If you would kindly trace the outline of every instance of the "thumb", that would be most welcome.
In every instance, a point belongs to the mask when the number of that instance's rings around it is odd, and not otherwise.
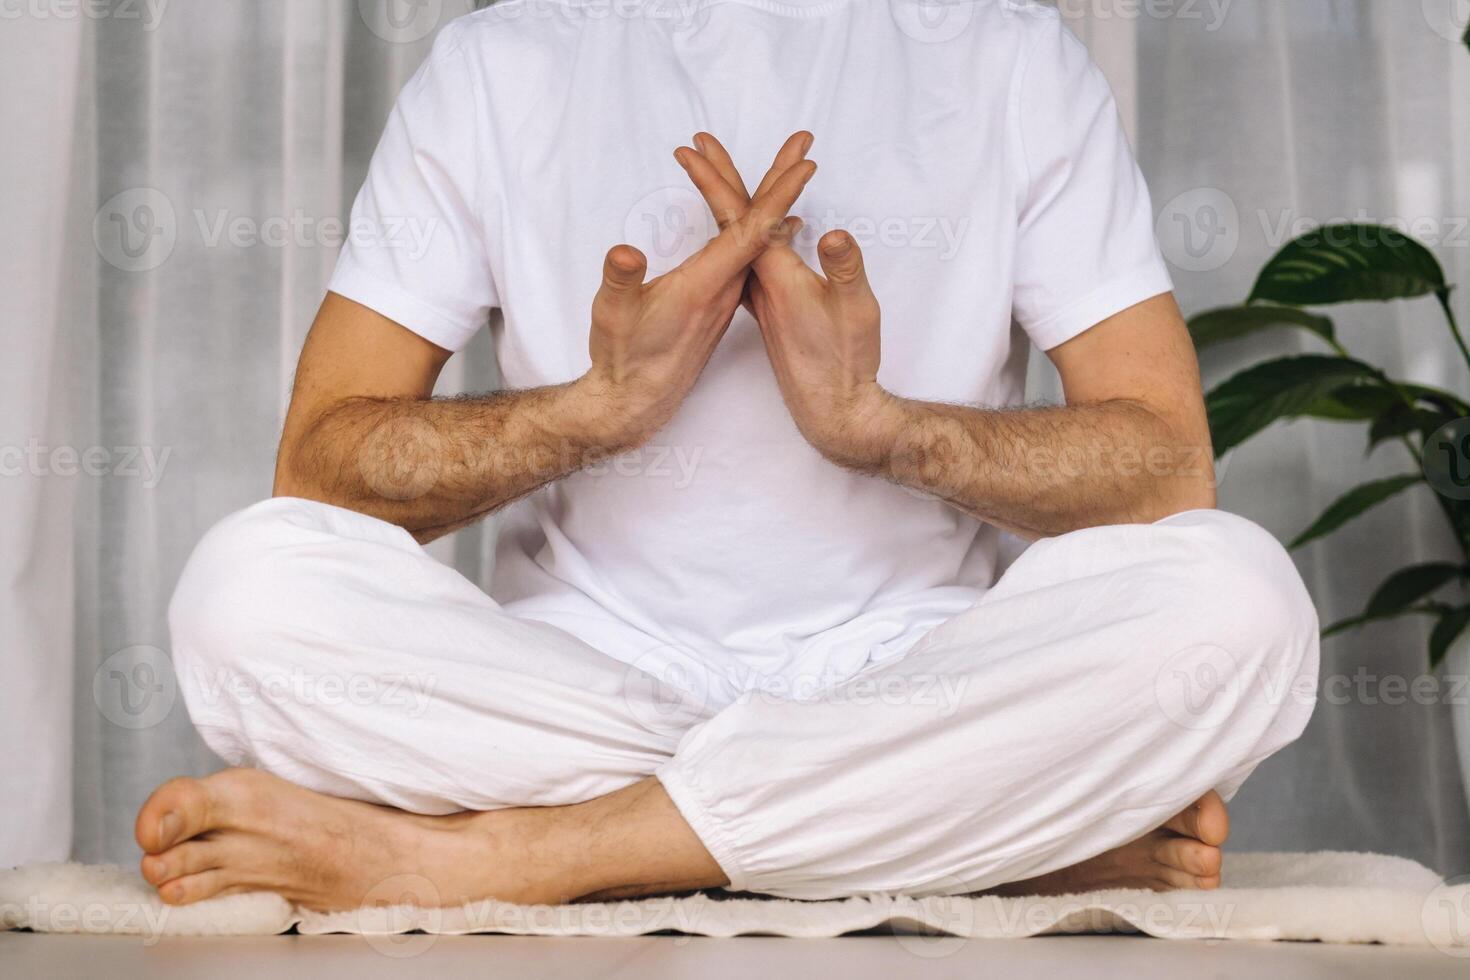
[[[615,302],[637,296],[642,287],[647,270],[647,260],[643,253],[633,246],[622,244],[613,247],[607,254],[604,264],[602,287],[599,292],[605,298]]]
[[[869,289],[860,248],[851,235],[844,231],[838,230],[824,234],[818,245],[818,255],[823,272],[839,295],[865,294]]]

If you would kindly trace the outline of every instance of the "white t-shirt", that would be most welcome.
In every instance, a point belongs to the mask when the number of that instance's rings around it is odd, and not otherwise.
[[[344,250],[330,289],[373,308],[445,349],[459,350],[501,310],[494,338],[506,386],[521,389],[573,380],[588,369],[588,315],[607,249],[626,241],[649,256],[651,276],[675,266],[713,236],[710,215],[671,154],[701,129],[719,136],[752,188],[791,132],[811,129],[820,170],[793,211],[807,222],[797,250],[816,268],[815,240],[840,226],[859,240],[882,312],[882,385],[899,396],[1000,407],[1021,401],[1029,344],[1049,350],[1123,309],[1172,289],[1153,234],[1150,198],[1127,144],[1108,85],[1053,8],[1014,0],[707,0],[506,0],[448,25],[394,110],[353,213],[359,232]],[[564,479],[507,510],[490,593],[513,613],[559,625],[600,650],[714,699],[751,687],[799,697],[911,646],[926,630],[973,605],[996,577],[998,531],[926,495],[833,466],[803,440],[784,407],[754,321],[742,310],[676,417],[643,449]]]

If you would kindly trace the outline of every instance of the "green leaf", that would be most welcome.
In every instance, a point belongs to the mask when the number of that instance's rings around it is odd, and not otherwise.
[[[1451,393],[1428,386],[1409,383],[1399,383],[1399,387],[1415,399],[1435,407],[1447,415],[1450,420],[1470,415],[1470,403]]]
[[[1262,305],[1226,307],[1201,314],[1189,320],[1189,329],[1197,349],[1246,336],[1263,330],[1281,327],[1296,327],[1303,328],[1329,341],[1335,340],[1334,326],[1330,319],[1294,307]]]
[[[1448,293],[1445,272],[1430,251],[1414,239],[1394,229],[1368,224],[1340,224],[1325,226],[1291,241],[1271,259],[1257,280],[1248,303],[1253,304],[1264,301],[1294,305],[1317,305],[1361,301],[1380,301]]]
[[[1464,568],[1452,562],[1435,562],[1404,568],[1390,576],[1374,593],[1365,608],[1363,615],[1370,618],[1377,618],[1407,610],[1416,603],[1449,582],[1464,575]]]
[[[1403,404],[1401,398],[1387,385],[1358,381],[1329,393],[1314,403],[1303,414],[1309,417],[1335,421],[1367,421],[1375,419]]]
[[[1340,620],[1323,629],[1321,635],[1325,639],[1335,635],[1358,627],[1374,621],[1392,619],[1413,614],[1438,615],[1438,610],[1421,605],[1408,608],[1380,617],[1371,618],[1361,615]]]
[[[1451,646],[1470,624],[1470,605],[1445,611],[1431,633],[1429,644],[1430,664],[1431,668],[1438,667],[1447,654]]]
[[[1332,532],[1373,507],[1387,500],[1413,485],[1424,482],[1424,477],[1417,473],[1397,476],[1360,485],[1339,498],[1306,530],[1289,544],[1289,548],[1294,549]]]
[[[1265,362],[1239,373],[1216,388],[1207,398],[1210,425],[1217,455],[1222,455],[1278,420],[1306,415],[1327,395],[1356,380],[1382,377],[1375,368],[1354,359],[1319,355],[1306,355]]]
[[[1446,416],[1441,413],[1421,408],[1412,408],[1401,403],[1391,407],[1372,422],[1369,435],[1369,452],[1385,441],[1416,433],[1420,433],[1427,437],[1444,424],[1457,416]]]

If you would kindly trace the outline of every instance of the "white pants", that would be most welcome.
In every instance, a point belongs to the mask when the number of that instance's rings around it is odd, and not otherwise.
[[[1249,521],[1217,511],[1191,512],[1152,525],[1094,528],[1033,544],[973,609],[936,628],[907,653],[799,700],[755,693],[726,703],[701,695],[699,684],[671,685],[611,659],[551,625],[510,617],[478,587],[430,556],[401,528],[353,512],[303,500],[278,498],[225,519],[203,539],[185,570],[170,611],[175,665],[190,713],[206,743],[231,764],[256,766],[317,791],[428,813],[581,802],[655,775],[736,888],[808,900],[877,891],[968,892],[1066,867],[1153,830],[1212,787],[1231,795],[1258,763],[1299,736],[1313,707],[1319,651],[1316,615],[1292,563],[1274,539]]]

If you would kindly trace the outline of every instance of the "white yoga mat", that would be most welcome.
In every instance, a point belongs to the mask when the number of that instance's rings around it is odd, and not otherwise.
[[[1186,891],[1163,893],[1123,890],[1044,898],[866,896],[839,901],[809,902],[705,895],[561,906],[520,906],[488,900],[449,910],[385,905],[327,915],[298,908],[269,893],[229,896],[179,908],[164,906],[133,869],[50,863],[0,873],[0,928],[62,933],[130,934],[153,938],[196,935],[270,935],[295,929],[304,934],[351,933],[385,937],[402,933],[626,936],[662,932],[721,937],[753,934],[800,937],[828,937],[872,929],[890,930],[917,944],[942,944],[946,938],[1010,938],[1069,933],[1143,933],[1166,939],[1287,940],[1429,946],[1470,958],[1470,884],[1442,882],[1434,872],[1406,859],[1371,853],[1227,854],[1223,888],[1210,892]]]

